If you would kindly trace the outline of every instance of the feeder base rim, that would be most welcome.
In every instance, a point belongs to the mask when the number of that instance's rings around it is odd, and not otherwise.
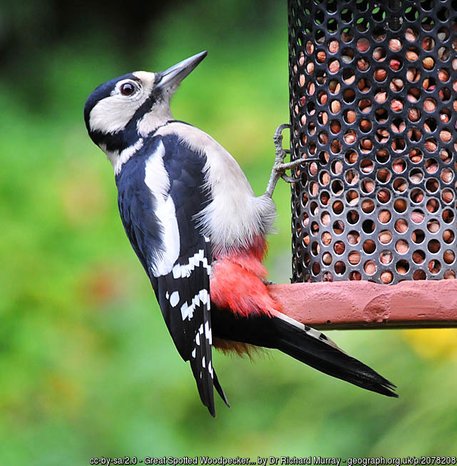
[[[422,281],[404,281],[394,285],[384,285],[366,281],[349,281],[287,284],[273,284],[268,286],[271,295],[281,304],[283,313],[298,321],[316,328],[325,330],[340,329],[397,329],[420,328],[457,328],[457,280],[426,280]]]

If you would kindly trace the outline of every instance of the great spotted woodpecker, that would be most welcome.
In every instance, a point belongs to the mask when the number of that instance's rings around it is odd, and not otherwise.
[[[387,396],[395,396],[394,385],[367,366],[343,352],[337,345],[321,333],[286,316],[279,305],[269,293],[266,283],[266,271],[262,263],[266,250],[266,238],[275,218],[275,207],[271,197],[276,182],[286,164],[275,164],[267,193],[257,198],[238,164],[226,150],[207,134],[193,126],[173,119],[170,110],[170,99],[180,83],[207,55],[202,52],[162,72],[152,73],[142,71],[130,73],[109,81],[96,88],[87,100],[84,111],[85,122],[91,139],[106,153],[114,168],[120,214],[126,233],[151,282],[170,334],[182,358],[190,363],[202,402],[214,417],[215,413],[213,386],[228,405],[227,400],[213,368],[212,347],[241,351],[248,350],[249,345],[277,349],[325,373]]]

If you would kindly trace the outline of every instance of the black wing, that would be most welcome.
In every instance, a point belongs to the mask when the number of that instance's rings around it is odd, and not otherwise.
[[[202,401],[211,414],[215,414],[213,390],[214,385],[226,403],[226,398],[217,380],[212,364],[212,338],[210,304],[210,272],[212,255],[209,241],[200,231],[196,224],[196,215],[209,203],[209,195],[205,187],[203,168],[206,161],[205,157],[192,151],[175,136],[169,136],[157,139],[145,150],[146,154],[143,159],[139,158],[127,162],[117,180],[119,191],[119,205],[125,229],[133,247],[151,280],[165,321],[175,344],[182,358],[190,363]],[[147,163],[150,153],[160,157],[169,180],[164,197],[160,200],[144,182],[150,168]],[[179,235],[178,244],[170,244],[171,238],[164,238],[165,229],[160,214],[156,214],[161,201],[169,197],[173,202]],[[159,270],[154,266],[168,255],[170,248],[177,252],[170,265]],[[157,174],[151,173],[152,181]]]

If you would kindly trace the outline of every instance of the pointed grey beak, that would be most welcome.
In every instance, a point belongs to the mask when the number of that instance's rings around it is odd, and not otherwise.
[[[189,75],[207,55],[207,51],[203,51],[189,58],[182,61],[162,72],[158,72],[158,80],[155,89],[175,89],[185,77]]]

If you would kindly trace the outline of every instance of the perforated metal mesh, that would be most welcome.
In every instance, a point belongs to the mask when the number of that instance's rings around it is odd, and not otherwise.
[[[289,45],[291,140],[292,158],[305,157],[309,162],[295,172],[301,180],[293,186],[292,204],[293,216],[293,281],[369,280],[387,284],[405,280],[456,278],[456,251],[457,89],[457,1],[393,1],[289,0]]]

